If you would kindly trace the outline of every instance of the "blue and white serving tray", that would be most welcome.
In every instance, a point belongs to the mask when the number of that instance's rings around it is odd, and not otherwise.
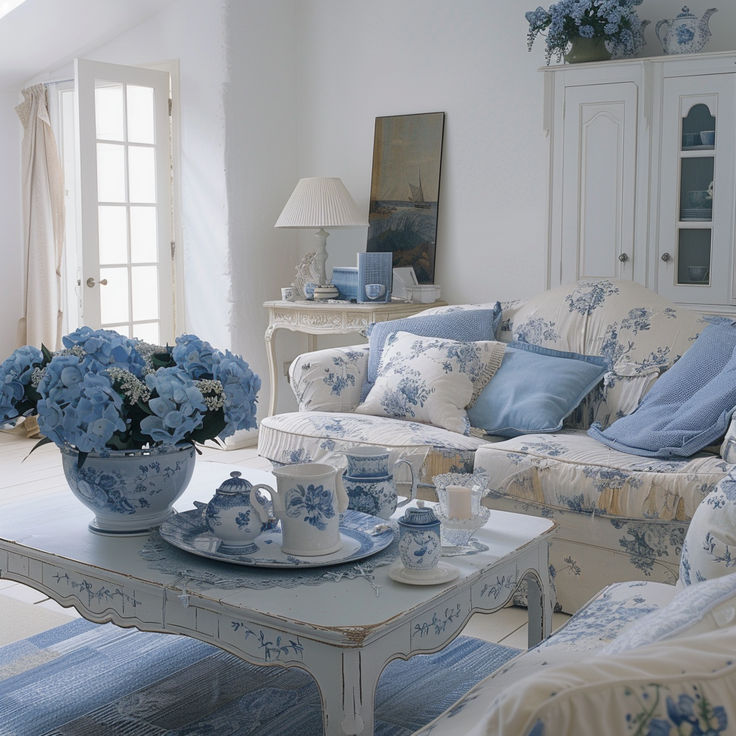
[[[296,568],[319,567],[344,563],[365,558],[377,553],[389,546],[393,539],[394,533],[390,525],[378,517],[351,510],[344,512],[340,525],[340,534],[343,544],[341,549],[333,553],[311,557],[299,557],[282,552],[281,545],[282,535],[280,525],[264,532],[253,541],[254,551],[245,554],[219,550],[220,540],[210,532],[200,507],[193,510],[177,513],[160,525],[159,534],[166,541],[176,547],[196,555],[239,565],[276,568]]]

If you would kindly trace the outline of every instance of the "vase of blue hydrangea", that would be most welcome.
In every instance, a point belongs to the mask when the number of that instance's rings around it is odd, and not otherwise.
[[[537,36],[546,32],[545,58],[548,65],[554,55],[559,63],[563,58],[569,63],[606,60],[613,56],[629,56],[634,54],[643,46],[642,23],[638,17],[635,7],[641,4],[642,0],[559,0],[546,10],[541,7],[524,14],[529,25],[527,40],[530,51]]]
[[[95,531],[114,533],[140,533],[158,525],[172,513],[172,505],[184,491],[191,477],[196,456],[195,443],[225,439],[237,430],[254,428],[260,380],[243,359],[227,351],[221,352],[194,335],[180,335],[173,347],[154,346],[109,330],[93,330],[84,326],[63,338],[64,349],[55,353],[28,345],[18,349],[0,365],[0,423],[35,414],[43,437],[38,445],[53,442],[60,448],[65,475],[74,495],[96,515],[90,526]]]

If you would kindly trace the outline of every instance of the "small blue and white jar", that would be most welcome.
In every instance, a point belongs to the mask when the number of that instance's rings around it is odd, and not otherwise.
[[[402,563],[407,570],[418,572],[428,571],[437,567],[441,552],[440,529],[440,523],[431,508],[409,508],[405,513],[403,517],[398,520],[399,530],[399,551]]]

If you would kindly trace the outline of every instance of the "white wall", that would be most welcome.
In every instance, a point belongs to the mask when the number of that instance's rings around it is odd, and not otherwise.
[[[299,176],[327,174],[341,175],[350,191],[367,212],[370,185],[374,120],[376,116],[439,111],[446,113],[435,279],[447,301],[481,300],[531,294],[545,287],[546,219],[545,211],[547,151],[542,128],[542,75],[537,71],[540,56],[526,52],[526,26],[521,3],[490,3],[486,0],[375,0],[369,4],[359,0],[310,0],[301,3]],[[340,231],[330,235],[330,265],[354,265],[356,251],[365,249],[366,231]]]

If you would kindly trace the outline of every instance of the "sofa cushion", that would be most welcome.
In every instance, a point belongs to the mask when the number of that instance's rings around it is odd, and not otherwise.
[[[702,453],[689,459],[666,460],[644,458],[611,449],[599,443],[581,430],[564,430],[559,433],[526,435],[483,446],[476,453],[475,467],[488,473],[493,494],[532,503],[550,510],[558,509],[615,518],[668,521],[689,521],[702,500],[724,476],[729,468],[718,455]]]
[[[493,340],[501,317],[501,304],[497,302],[489,309],[475,309],[434,313],[427,315],[422,314],[400,319],[373,323],[369,328],[369,343],[370,349],[366,382],[362,394],[363,398],[367,395],[376,378],[386,340],[390,334],[401,331],[423,336],[453,339],[461,341]]]
[[[415,420],[464,434],[469,434],[470,424],[465,409],[480,393],[497,370],[503,357],[504,344],[496,341],[461,342],[454,340],[422,336],[400,331],[389,334],[385,344],[375,381],[365,400],[355,409],[356,413]]]
[[[680,579],[678,584],[685,585],[719,577],[736,571],[736,479],[732,470],[703,501],[694,512],[683,546],[680,564]]]
[[[638,618],[625,627],[615,639],[601,649],[601,653],[614,654],[675,637],[689,636],[714,630],[736,623],[736,573],[701,582],[679,589],[666,607]]]
[[[472,426],[485,430],[488,434],[509,437],[538,432],[555,432],[562,428],[563,421],[602,378],[610,363],[604,358],[554,350],[521,342],[513,342],[507,346],[501,366],[468,411],[468,417]]]
[[[422,482],[429,483],[434,475],[447,472],[471,472],[476,449],[488,442],[479,438],[467,436],[429,425],[410,421],[350,413],[316,412],[294,412],[275,415],[261,420],[258,441],[258,454],[276,463],[322,462],[347,448],[367,444],[390,448],[398,454],[421,455],[423,460],[421,475]]]
[[[617,449],[643,456],[658,457],[687,457],[711,444],[724,435],[736,402],[736,325],[724,320],[706,327],[689,350],[658,381],[633,413],[620,419],[604,430],[595,423],[590,429],[590,434],[601,442]]]

